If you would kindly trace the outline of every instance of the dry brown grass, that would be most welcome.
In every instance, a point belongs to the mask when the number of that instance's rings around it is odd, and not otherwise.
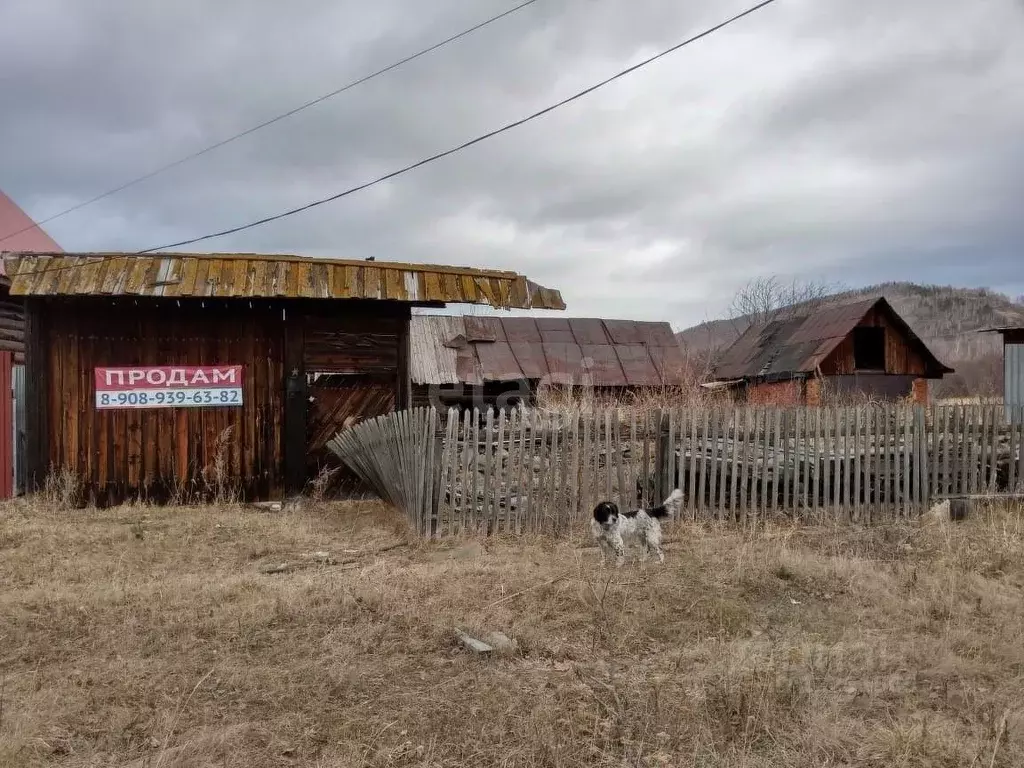
[[[0,760],[3,766],[484,766],[1024,766],[1024,511],[994,511],[961,525],[875,528],[769,528],[752,533],[680,523],[673,527],[666,566],[600,571],[595,550],[549,540],[422,544],[406,539],[401,523],[376,503],[361,502],[272,513],[238,507],[59,512],[22,503],[0,507]],[[453,626],[502,630],[519,640],[519,652],[506,658],[472,657],[453,640]],[[300,564],[289,572],[265,575],[260,567],[285,562]],[[328,551],[333,566],[302,555]]]

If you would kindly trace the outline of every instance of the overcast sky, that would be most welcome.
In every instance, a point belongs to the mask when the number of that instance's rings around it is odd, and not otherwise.
[[[783,0],[548,116],[447,159],[305,214],[192,247],[206,251],[253,251],[458,264],[513,269],[562,292],[572,315],[670,320],[678,329],[722,314],[736,288],[755,275],[805,276],[856,285],[895,280],[992,287],[1015,295],[1024,292],[1024,8],[1021,0]],[[3,0],[0,14],[0,187],[38,220],[308,100],[517,4],[515,0],[216,0]],[[276,125],[45,226],[66,250],[138,250],[236,225],[328,195],[463,141],[547,105],[747,7],[753,0],[541,0],[509,18]]]

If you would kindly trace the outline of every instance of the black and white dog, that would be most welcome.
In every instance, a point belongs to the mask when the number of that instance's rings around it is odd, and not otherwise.
[[[661,528],[660,519],[673,517],[679,510],[683,495],[677,487],[662,504],[651,509],[641,509],[620,513],[617,505],[610,501],[603,501],[595,507],[591,526],[593,535],[601,550],[601,564],[605,564],[607,555],[615,554],[616,560],[616,567],[622,566],[625,559],[625,549],[627,541],[639,544],[641,548],[641,561],[645,561],[649,553],[654,553],[658,558],[659,563],[664,563],[664,556],[661,545]]]

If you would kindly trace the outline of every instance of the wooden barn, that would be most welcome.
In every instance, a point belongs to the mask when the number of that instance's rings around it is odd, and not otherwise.
[[[539,387],[586,387],[599,394],[616,396],[646,388],[681,385],[683,357],[669,323],[589,318],[449,316],[445,315],[416,315],[411,320],[411,363],[412,397],[415,405],[433,405],[440,409],[448,407],[510,407],[520,402],[531,403]]]
[[[12,295],[24,298],[26,319],[26,365],[28,382],[25,461],[30,488],[38,488],[48,473],[68,470],[80,481],[85,495],[100,506],[141,495],[159,500],[225,476],[244,499],[269,499],[300,490],[328,458],[325,446],[349,416],[363,419],[409,405],[409,328],[412,307],[442,307],[451,302],[518,308],[565,309],[560,295],[511,272],[416,264],[312,259],[293,256],[161,253],[157,254],[17,254],[8,261]]]
[[[928,402],[928,381],[941,378],[954,370],[941,363],[883,297],[842,304],[825,304],[803,312],[784,313],[770,322],[751,325],[723,354],[715,366],[709,386],[728,389],[735,401],[757,405],[819,405],[825,397],[865,397],[890,400],[909,398],[922,405]]]

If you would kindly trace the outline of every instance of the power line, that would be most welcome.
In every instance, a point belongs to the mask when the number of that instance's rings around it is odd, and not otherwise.
[[[316,105],[462,38],[537,2],[537,0],[527,0],[514,7],[374,72],[245,130],[131,180],[33,224],[0,237],[0,243],[23,232],[40,227],[47,223],[92,204],[197,158]]]
[[[744,11],[616,74],[554,104],[459,145],[338,193],[274,215],[269,216],[238,226],[193,238],[139,251],[140,254],[170,249],[235,233],[288,217],[353,194],[451,155],[525,124],[587,95],[647,65],[719,30],[771,4],[777,0],[764,0]]]

